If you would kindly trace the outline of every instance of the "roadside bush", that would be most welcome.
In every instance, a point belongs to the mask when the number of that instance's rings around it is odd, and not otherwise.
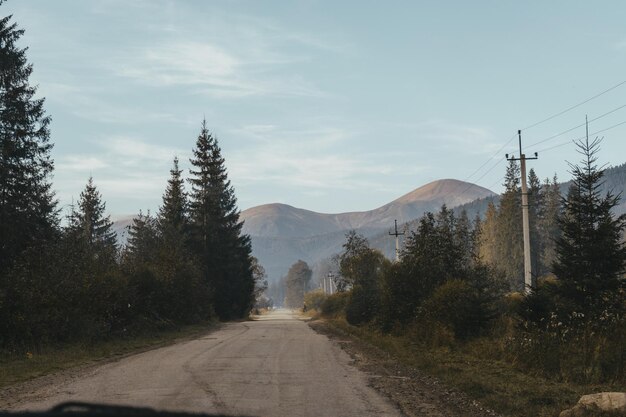
[[[421,310],[425,318],[438,323],[452,330],[456,339],[464,340],[479,335],[489,324],[494,315],[492,307],[479,291],[467,281],[455,280],[450,280],[437,288],[433,293],[423,304]]]
[[[357,325],[370,322],[378,310],[379,300],[379,295],[357,284],[349,293],[349,295],[345,309],[346,315],[346,320],[353,325]]]
[[[337,316],[345,312],[345,310],[349,296],[348,292],[341,292],[331,295],[326,297],[326,298],[321,305],[321,314],[325,316],[332,317]]]
[[[316,289],[316,290],[305,293],[304,299],[304,303],[306,306],[307,310],[312,310],[321,311],[322,306],[326,299],[327,299],[327,295],[320,289]]]

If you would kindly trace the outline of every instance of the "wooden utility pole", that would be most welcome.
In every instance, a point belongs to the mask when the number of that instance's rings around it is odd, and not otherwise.
[[[398,220],[394,220],[395,228],[395,232],[389,232],[390,237],[391,236],[395,236],[395,253],[396,257],[395,258],[396,262],[398,262],[400,257],[399,236],[405,235],[405,233],[403,232],[398,232],[397,221]]]
[[[524,274],[525,292],[530,294],[534,285],[532,273],[530,241],[528,193],[527,187],[526,166],[526,160],[531,160],[538,159],[538,155],[535,151],[534,157],[527,158],[522,152],[521,135],[521,130],[518,130],[519,144],[520,157],[516,158],[512,154],[510,158],[507,153],[506,158],[510,161],[520,161],[521,169],[521,181],[522,203],[523,234],[524,244]]]

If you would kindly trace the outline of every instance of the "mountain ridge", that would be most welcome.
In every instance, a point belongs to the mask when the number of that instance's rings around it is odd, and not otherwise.
[[[419,218],[427,211],[438,211],[444,203],[450,208],[482,198],[496,196],[493,192],[477,185],[453,179],[444,179],[431,182],[415,189],[381,206],[371,210],[340,213],[320,213],[280,203],[271,203],[253,207],[241,212],[240,219],[244,221],[243,232],[250,235],[254,255],[264,267],[272,281],[276,280],[286,273],[291,264],[300,259],[304,260],[312,266],[340,251],[347,231],[354,229],[368,238],[386,233],[393,225],[395,219],[400,224]]]
[[[431,182],[408,193],[386,204],[371,210],[336,213],[322,213],[295,207],[281,203],[273,203],[256,206],[242,211],[240,217],[244,222],[243,232],[252,236],[273,237],[309,237],[344,230],[367,228],[386,228],[396,220],[403,222],[418,217],[425,212],[438,208],[443,204],[453,207],[476,199],[494,195],[490,190],[476,185],[453,179],[444,179]]]

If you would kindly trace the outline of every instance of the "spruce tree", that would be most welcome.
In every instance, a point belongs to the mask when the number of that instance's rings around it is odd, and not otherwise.
[[[78,203],[78,210],[74,210],[71,222],[71,227],[76,234],[88,244],[93,246],[100,245],[107,248],[116,249],[117,245],[116,234],[112,227],[113,225],[109,215],[105,216],[106,205],[93,182],[93,178],[90,177],[84,190],[81,192]]]
[[[480,225],[480,232],[478,236],[479,245],[478,254],[481,261],[491,265],[497,266],[497,217],[498,213],[495,205],[491,200],[488,204],[484,220]]]
[[[213,287],[215,309],[218,315],[224,319],[243,317],[249,312],[253,302],[254,284],[251,262],[251,245],[249,236],[241,233],[243,223],[239,221],[239,214],[233,188],[228,180],[225,162],[216,138],[211,135],[204,120],[193,152],[194,156],[190,161],[194,168],[190,172],[191,176],[190,181],[192,188],[190,195],[190,218],[193,234],[193,241],[203,266],[206,280]]]
[[[538,273],[544,269],[541,263],[541,254],[543,251],[543,243],[540,237],[540,220],[544,211],[544,195],[541,182],[535,171],[531,168],[528,175],[528,206],[530,239],[531,259],[531,269],[533,276],[533,281],[538,275]]]
[[[134,218],[132,224],[129,226],[128,235],[129,236],[126,250],[127,254],[135,264],[147,264],[155,261],[158,253],[159,239],[156,221],[149,213],[146,215],[140,212],[138,216]]]
[[[555,174],[552,180],[546,179],[542,187],[542,195],[543,210],[538,220],[538,228],[541,251],[540,258],[540,263],[541,267],[537,272],[539,276],[552,272],[552,267],[556,260],[556,242],[560,236],[560,230],[558,221],[561,211],[561,193],[557,177]]]
[[[13,263],[18,255],[28,248],[37,246],[55,236],[58,226],[57,203],[52,192],[50,178],[53,168],[53,162],[50,156],[51,149],[49,125],[51,119],[44,112],[44,99],[35,97],[37,87],[29,86],[29,79],[32,72],[32,65],[27,62],[26,54],[27,48],[20,49],[16,44],[24,32],[11,22],[11,16],[0,18],[0,273]]]
[[[170,178],[163,196],[163,203],[159,210],[158,219],[159,228],[162,234],[166,234],[169,232],[175,231],[182,234],[187,229],[188,221],[188,206],[187,195],[184,189],[184,181],[182,177],[182,170],[179,169],[179,161],[177,157],[174,157],[173,166],[170,172]]]
[[[496,250],[496,265],[505,275],[512,290],[522,290],[524,285],[523,266],[523,243],[521,197],[520,184],[520,169],[515,160],[509,162],[505,177],[505,191],[501,197],[500,202],[497,219]]]
[[[557,258],[553,270],[559,281],[558,292],[564,305],[564,313],[583,312],[588,316],[610,312],[623,305],[623,292],[624,282],[623,275],[626,264],[626,248],[622,240],[622,234],[626,227],[626,215],[615,216],[611,210],[619,204],[619,197],[609,192],[603,195],[600,190],[602,186],[604,171],[597,166],[597,154],[601,140],[597,139],[591,141],[587,138],[576,143],[583,158],[579,166],[570,164],[574,178],[567,195],[563,202],[563,212],[558,221],[563,235],[556,241]]]

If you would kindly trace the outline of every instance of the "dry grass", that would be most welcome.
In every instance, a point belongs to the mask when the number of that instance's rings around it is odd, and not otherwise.
[[[150,349],[172,344],[182,340],[190,339],[209,332],[217,326],[213,323],[185,326],[179,329],[159,331],[153,333],[126,339],[114,339],[95,344],[75,343],[63,346],[47,347],[38,352],[0,352],[0,388],[22,382],[66,369],[93,364],[104,361],[118,358]]]
[[[341,331],[367,342],[389,353],[401,363],[421,370],[462,391],[472,398],[505,416],[520,416],[547,417],[558,416],[559,412],[573,406],[582,395],[601,391],[626,391],[626,385],[580,385],[548,380],[539,376],[526,373],[518,369],[512,364],[490,358],[484,354],[485,348],[480,342],[456,348],[444,347],[427,347],[417,344],[408,337],[382,334],[371,329],[351,326],[342,319],[333,319],[328,322]]]

